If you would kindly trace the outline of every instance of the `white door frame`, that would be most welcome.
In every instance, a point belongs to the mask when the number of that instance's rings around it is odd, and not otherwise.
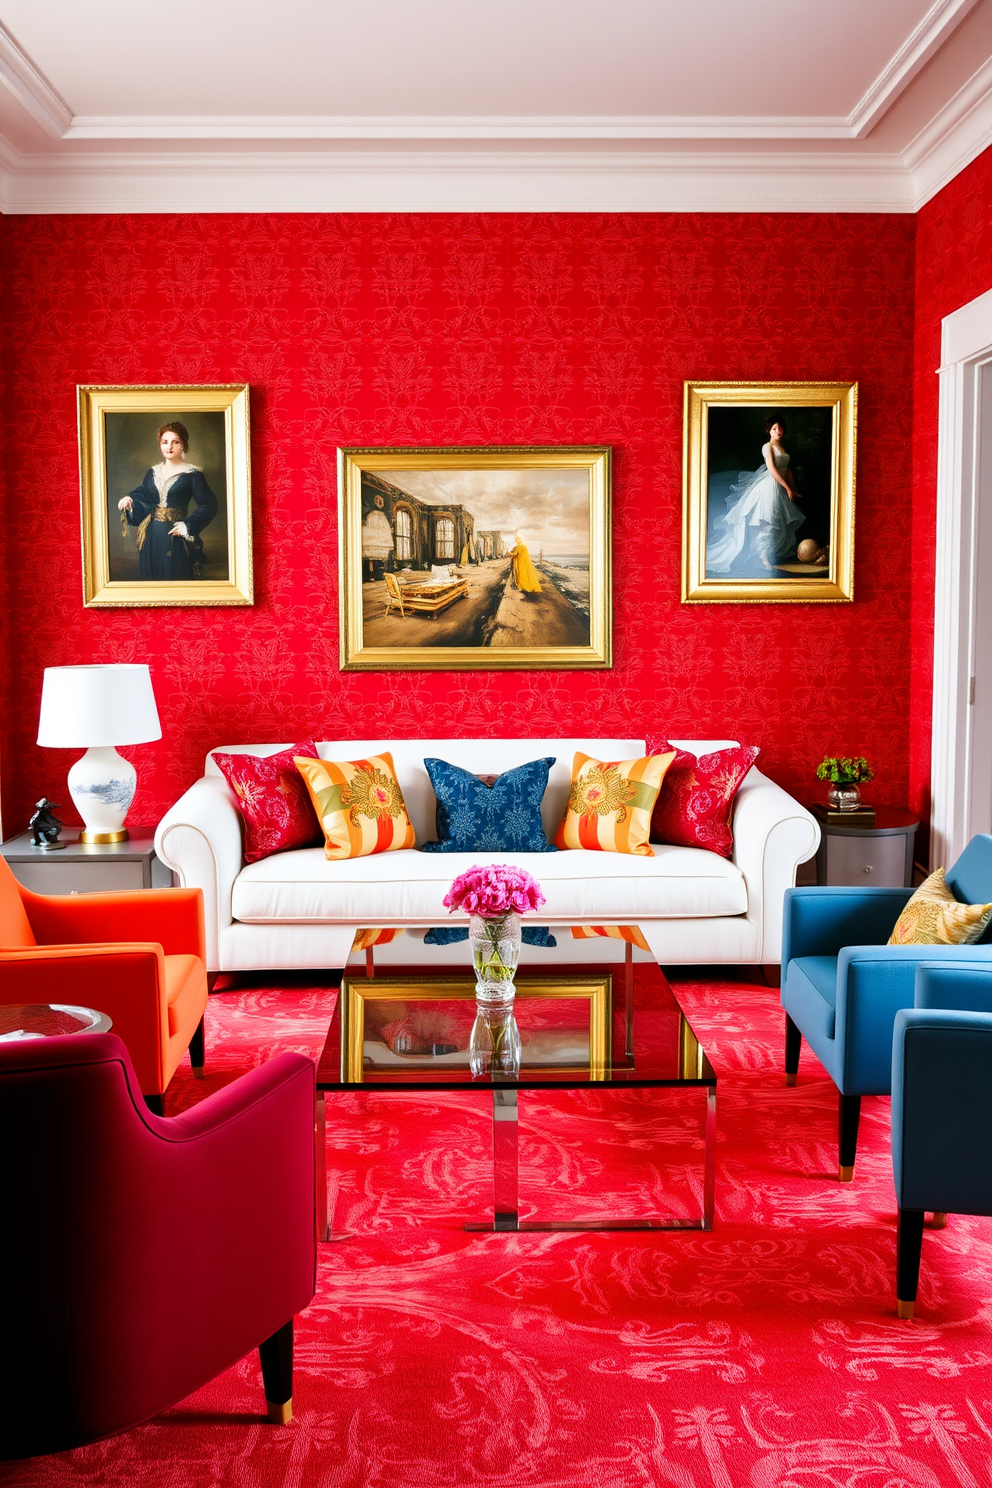
[[[975,832],[990,830],[992,775],[992,461],[992,289],[942,320],[939,414],[931,783],[931,865],[951,865]]]

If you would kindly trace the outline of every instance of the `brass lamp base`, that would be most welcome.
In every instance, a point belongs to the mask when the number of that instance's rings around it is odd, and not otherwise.
[[[103,845],[117,843],[129,840],[129,834],[126,828],[113,832],[89,832],[84,830],[80,833],[79,840],[80,844],[95,845]]]

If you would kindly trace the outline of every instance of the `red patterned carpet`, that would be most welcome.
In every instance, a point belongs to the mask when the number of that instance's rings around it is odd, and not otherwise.
[[[497,1484],[513,1488],[776,1488],[987,1488],[992,1482],[992,1220],[952,1216],[947,1230],[926,1233],[917,1321],[898,1322],[894,1308],[894,1201],[888,1147],[888,1101],[866,1099],[856,1181],[835,1182],[835,1091],[807,1053],[796,1089],[785,1089],[781,1075],[782,1017],[776,993],[753,981],[672,980],[719,1074],[717,1218],[713,1233],[465,1235],[460,1222],[483,1215],[489,1198],[490,1104],[484,1093],[328,1097],[335,1223],[351,1238],[321,1247],[318,1296],[299,1322],[294,1420],[287,1428],[262,1423],[260,1377],[254,1355],[147,1426],[96,1446],[0,1469],[5,1483],[80,1488],[128,1485],[450,1488]],[[629,1092],[522,1096],[521,1187],[528,1209],[545,1217],[664,1208],[669,1188],[698,1213],[699,1193],[676,1165],[698,1121],[663,1093]],[[208,1092],[275,1051],[319,1052],[334,991],[297,983],[281,990],[235,990],[213,996],[207,1015]],[[170,1111],[201,1096],[205,1088],[182,1070],[170,1091]]]

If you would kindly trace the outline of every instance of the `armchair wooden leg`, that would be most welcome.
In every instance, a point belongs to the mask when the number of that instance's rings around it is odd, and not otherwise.
[[[898,1212],[897,1243],[897,1308],[899,1319],[912,1319],[917,1294],[924,1222],[924,1211],[910,1210],[900,1208]]]
[[[800,1030],[788,1014],[786,1014],[785,1031],[785,1083],[789,1086],[795,1086],[796,1082],[801,1049],[802,1037]]]
[[[947,1226],[948,1218],[948,1213],[941,1211],[933,1211],[932,1224],[932,1229],[941,1229]]]
[[[164,1117],[165,1113],[165,1101],[164,1094],[144,1094],[143,1098],[146,1105],[153,1114]]]
[[[287,1424],[292,1418],[293,1329],[295,1320],[290,1319],[285,1325],[259,1345],[259,1352],[268,1419],[275,1424]]]
[[[853,1180],[860,1116],[861,1096],[838,1094],[838,1177],[840,1182],[849,1182]]]
[[[192,1071],[195,1076],[201,1079],[205,1077],[204,1065],[205,1060],[204,1020],[202,1017],[191,1039],[189,1046],[189,1054]]]

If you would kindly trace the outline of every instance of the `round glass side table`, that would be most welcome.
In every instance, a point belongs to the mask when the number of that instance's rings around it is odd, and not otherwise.
[[[105,1014],[82,1006],[54,1004],[0,1004],[0,1043],[81,1033],[107,1032],[112,1029],[112,1020]]]

